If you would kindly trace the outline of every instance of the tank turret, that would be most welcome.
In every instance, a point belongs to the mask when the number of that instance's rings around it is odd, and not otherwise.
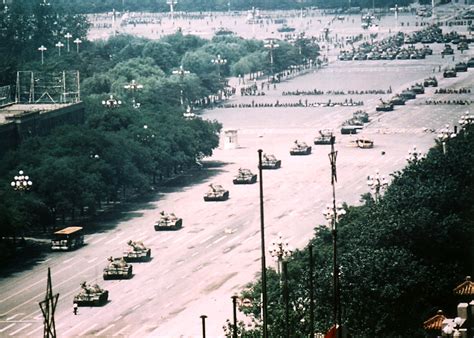
[[[103,276],[104,280],[113,279],[130,279],[132,276],[132,265],[127,263],[123,257],[118,258],[108,257],[108,265],[104,268],[103,272]]]
[[[134,241],[130,240],[127,242],[128,248],[123,252],[123,257],[126,262],[132,262],[149,261],[151,257],[151,249],[146,247],[141,241]]]
[[[294,141],[294,145],[290,150],[290,155],[307,155],[311,154],[312,148],[312,147],[307,145],[305,142],[301,142],[301,141],[296,140]]]
[[[249,169],[247,169],[239,168],[237,175],[234,177],[233,182],[235,184],[252,184],[256,182],[257,180],[257,175],[252,173]]]
[[[75,297],[74,295],[73,303],[75,303],[79,306],[101,306],[105,304],[108,300],[108,291],[101,288],[96,284],[92,285],[82,282],[81,285],[81,289],[79,293]]]

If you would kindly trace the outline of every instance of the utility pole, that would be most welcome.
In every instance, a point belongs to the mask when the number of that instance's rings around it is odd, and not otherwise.
[[[44,327],[43,338],[56,338],[56,334],[54,314],[58,300],[59,294],[53,295],[52,289],[51,274],[50,268],[48,266],[48,272],[47,287],[46,292],[45,299],[39,303],[44,319]]]

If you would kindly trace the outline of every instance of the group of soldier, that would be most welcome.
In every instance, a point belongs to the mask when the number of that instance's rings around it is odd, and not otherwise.
[[[283,91],[282,94],[284,96],[288,96],[311,95],[356,95],[379,94],[390,94],[392,91],[390,87],[388,90],[379,89],[369,90],[348,90],[347,92],[343,90],[331,90],[325,91],[316,89],[310,90]]]
[[[425,104],[430,105],[470,105],[472,101],[468,100],[427,100],[426,99]]]
[[[464,88],[456,89],[446,89],[444,88],[436,89],[434,93],[437,94],[470,94],[472,89],[463,87]]]

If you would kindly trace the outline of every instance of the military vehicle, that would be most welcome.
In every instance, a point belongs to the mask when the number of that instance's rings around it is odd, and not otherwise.
[[[224,201],[228,199],[229,197],[229,191],[224,189],[221,185],[217,185],[211,184],[209,185],[210,189],[206,193],[204,196],[204,201]]]
[[[295,31],[295,28],[289,26],[285,24],[284,23],[281,27],[277,28],[277,31],[280,32],[291,32]]]
[[[367,123],[370,121],[368,113],[362,110],[357,110],[357,111],[353,113],[353,119],[357,120],[363,123]]]
[[[290,155],[307,155],[311,154],[312,148],[313,147],[309,146],[304,142],[300,142],[297,140],[295,140],[294,145],[290,150]]]
[[[412,91],[416,94],[424,94],[425,91],[424,88],[423,84],[416,83],[416,84],[411,86],[410,89]]]
[[[82,282],[81,285],[81,291],[74,297],[73,302],[77,304],[77,306],[101,306],[108,302],[108,291],[101,288],[96,284],[92,285]]]
[[[468,67],[467,63],[463,62],[460,62],[455,65],[455,71],[458,72],[467,72],[468,68]]]
[[[469,68],[473,68],[474,66],[474,57],[471,57],[467,63],[467,64]]]
[[[393,111],[393,104],[389,103],[390,102],[385,102],[381,99],[380,98],[381,103],[380,104],[376,106],[376,111]]]
[[[373,140],[366,138],[359,138],[356,140],[357,146],[358,147],[364,149],[366,149],[373,148],[374,144]]]
[[[233,180],[233,184],[251,184],[256,183],[257,179],[257,175],[252,173],[249,169],[245,169],[239,168],[238,173],[234,178]]]
[[[321,134],[314,139],[314,144],[317,145],[326,145],[331,144],[331,140],[333,136],[336,137],[333,135],[333,131],[329,129],[322,129],[324,130],[319,130],[319,134]]]
[[[436,87],[438,86],[438,82],[436,78],[437,77],[429,77],[425,79],[423,84],[425,88],[426,87],[430,87],[428,86]]]
[[[446,69],[443,73],[443,77],[446,78],[452,78],[457,76],[456,70],[454,69]]]
[[[127,242],[128,246],[127,250],[124,251],[123,256],[124,260],[127,262],[132,262],[149,261],[151,257],[151,250],[150,248],[146,248],[142,241],[134,241],[130,240]]]
[[[454,51],[451,46],[452,45],[446,44],[444,49],[442,50],[441,54],[444,55],[453,55],[454,53]]]
[[[103,273],[103,280],[114,279],[130,279],[132,276],[132,265],[127,263],[123,257],[116,258],[108,257],[108,265],[104,268]]]
[[[416,98],[416,94],[413,90],[405,89],[407,90],[403,90],[400,94],[400,96],[404,98],[405,100],[409,100],[414,99]]]
[[[262,163],[262,169],[277,169],[281,167],[281,160],[277,160],[275,156],[271,154],[270,155],[266,154],[263,154]]]
[[[164,230],[177,230],[181,228],[182,226],[182,218],[178,218],[174,213],[167,214],[163,211],[161,211],[160,214],[160,218],[159,220],[155,222],[154,227],[155,231]]]
[[[364,128],[361,126],[352,126],[346,125],[348,126],[342,126],[340,131],[342,135],[353,134],[357,134],[358,130],[360,130]]]
[[[405,105],[405,101],[406,101],[403,97],[397,94],[391,98],[389,102],[390,103],[394,105]]]

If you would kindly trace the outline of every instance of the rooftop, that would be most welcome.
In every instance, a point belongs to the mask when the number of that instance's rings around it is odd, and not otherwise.
[[[14,104],[5,106],[0,108],[0,125],[6,123],[8,119],[25,114],[36,112],[41,112],[39,113],[51,111],[73,105],[77,103],[52,104],[42,104]]]

